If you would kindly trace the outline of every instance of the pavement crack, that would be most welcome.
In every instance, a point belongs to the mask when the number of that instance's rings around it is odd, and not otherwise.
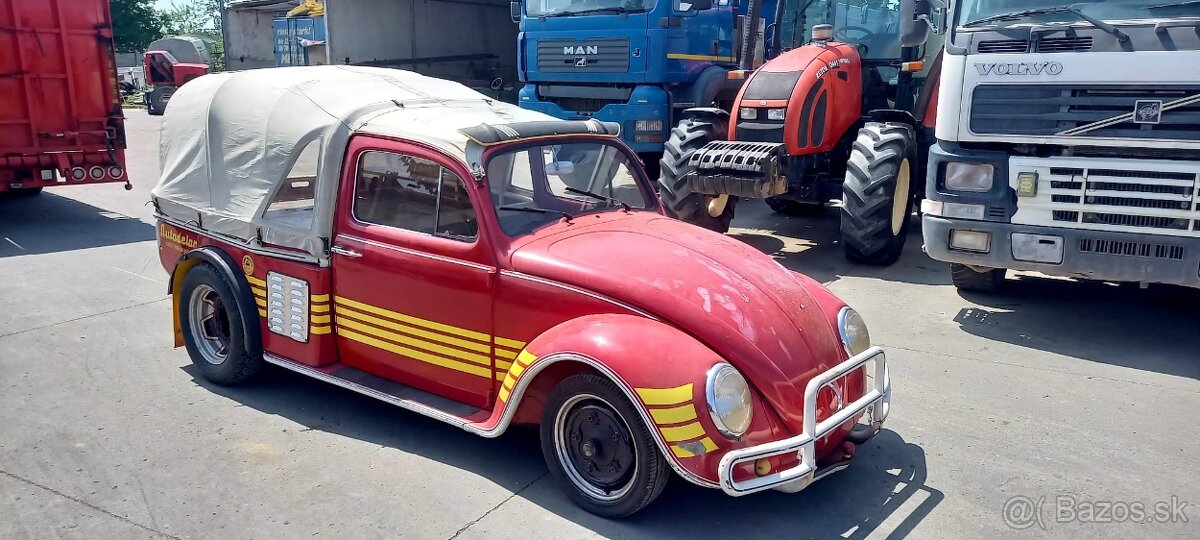
[[[461,534],[474,525],[485,518],[491,513],[511,500],[519,495],[534,484],[548,475],[549,471],[547,470],[529,482],[521,488],[491,508],[475,519],[471,521],[456,531],[448,540],[453,540],[460,536]]]
[[[4,334],[0,334],[0,338],[3,338],[44,329],[52,328],[61,325],[76,322],[94,317],[111,314],[164,301],[169,299],[169,297],[149,301],[114,309],[61,321],[25,329],[15,331]]]
[[[152,533],[161,537],[176,540],[181,540],[180,537],[172,535],[132,520],[127,517],[116,514],[76,497],[67,494],[39,483],[8,472],[4,470],[0,470],[1,474],[23,483],[37,488],[84,506],[95,511],[102,513],[125,523]]]

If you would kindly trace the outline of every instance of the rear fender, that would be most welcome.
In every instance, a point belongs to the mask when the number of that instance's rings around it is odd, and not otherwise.
[[[179,294],[174,293],[181,288],[186,273],[199,263],[207,263],[214,267],[227,281],[233,289],[238,307],[243,314],[258,314],[258,308],[249,284],[240,268],[229,254],[215,247],[205,246],[190,251],[182,255],[172,270],[167,292],[172,296],[174,347],[183,347],[183,337],[180,321],[182,299]],[[261,325],[258,317],[244,316],[242,320],[245,350],[249,354],[258,354],[262,349]]]
[[[691,336],[661,322],[632,315],[603,314],[585,316],[562,323],[537,337],[517,356],[501,385],[497,412],[504,410],[495,435],[516,417],[540,419],[546,395],[563,377],[586,370],[594,371],[614,381],[639,411],[641,419],[653,434],[660,450],[680,475],[691,482],[708,487],[717,487],[715,465],[726,450],[741,445],[720,435],[707,412],[705,389],[707,371],[723,359]],[[743,439],[756,439],[773,432],[773,428],[760,399],[755,396],[755,421]],[[562,369],[564,364],[578,364],[580,369]]]

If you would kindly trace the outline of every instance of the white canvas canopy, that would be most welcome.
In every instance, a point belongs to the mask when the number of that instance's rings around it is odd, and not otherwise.
[[[341,66],[319,66],[266,69],[207,75],[191,81],[172,96],[161,127],[160,178],[151,195],[162,216],[251,244],[259,242],[300,249],[318,260],[325,259],[343,156],[349,138],[356,133],[369,133],[418,141],[438,148],[465,163],[466,138],[457,130],[485,124],[554,120],[548,116],[495,101],[460,84],[399,70]],[[316,158],[314,185],[315,205],[292,214],[266,213],[276,193],[289,187],[288,174],[300,158]],[[318,151],[304,151],[313,141]]]

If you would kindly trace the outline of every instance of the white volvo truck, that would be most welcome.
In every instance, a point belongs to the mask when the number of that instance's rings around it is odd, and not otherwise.
[[[935,145],[931,148],[922,220],[925,249],[932,258],[950,263],[954,284],[960,289],[993,290],[1002,283],[1007,269],[1097,280],[1200,286],[1200,0],[1083,0],[1060,6],[1041,0],[956,0],[930,23],[947,33],[941,73]]]

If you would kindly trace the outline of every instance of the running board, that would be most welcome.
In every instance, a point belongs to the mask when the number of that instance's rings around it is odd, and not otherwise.
[[[264,353],[264,360],[278,366],[379,400],[410,411],[466,429],[469,422],[467,418],[478,413],[482,410],[350,367],[339,367],[327,373],[311,366],[268,353]]]

